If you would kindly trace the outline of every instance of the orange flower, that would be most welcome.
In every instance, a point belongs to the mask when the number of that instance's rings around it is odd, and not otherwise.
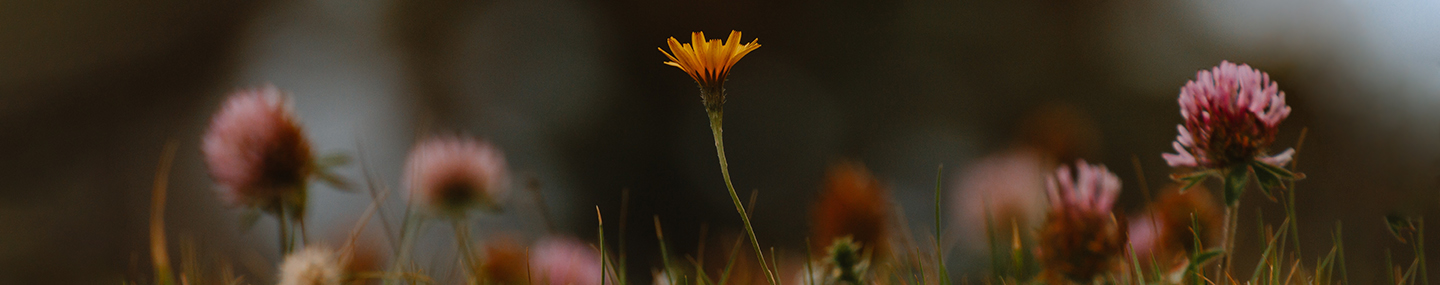
[[[724,100],[722,87],[730,68],[745,55],[761,46],[756,39],[749,43],[740,45],[741,32],[732,30],[727,40],[713,39],[707,40],[702,32],[692,32],[691,44],[682,44],[673,37],[669,38],[668,43],[671,52],[667,52],[662,48],[657,48],[670,59],[665,64],[677,67],[688,73],[702,88],[702,97],[708,107],[723,104]]]

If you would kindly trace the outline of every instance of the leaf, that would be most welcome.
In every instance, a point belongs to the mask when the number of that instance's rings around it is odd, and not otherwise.
[[[1261,191],[1266,197],[1272,201],[1275,201],[1274,191],[1283,190],[1286,186],[1280,175],[1258,166],[1252,166],[1252,170],[1255,176]],[[1262,164],[1269,165],[1262,162],[1252,162],[1252,165],[1260,165]]]
[[[1315,271],[1316,280],[1328,281],[1326,282],[1320,282],[1320,284],[1331,284],[1332,277],[1334,270],[1334,260],[1335,260],[1338,248],[1333,245],[1326,257],[1317,261],[1317,265]]]
[[[1219,257],[1224,254],[1224,249],[1220,247],[1215,247],[1202,252],[1197,252],[1186,261],[1185,270],[1183,270],[1182,276],[1173,276],[1169,279],[1175,280],[1179,280],[1183,279],[1183,276],[1194,276],[1194,282],[1198,284],[1204,284],[1200,281],[1203,277],[1198,275],[1200,274],[1200,269],[1206,266],[1206,263]]]
[[[1412,236],[1416,229],[1415,223],[1410,218],[1396,214],[1390,214],[1385,217],[1388,227],[1389,232],[1402,243],[1407,243],[1407,236]]]
[[[1209,261],[1218,257],[1222,256],[1224,253],[1224,249],[1220,247],[1215,247],[1202,252],[1198,252],[1191,257],[1191,263],[1198,266],[1202,266]]]
[[[317,158],[315,162],[316,166],[321,169],[326,169],[334,167],[344,166],[350,164],[351,160],[350,156],[341,152],[325,154]]]
[[[1278,177],[1287,180],[1296,180],[1303,179],[1304,175],[1293,172],[1282,167],[1277,166],[1262,162],[1258,160],[1251,161],[1251,164],[1256,170],[1258,172],[1263,169],[1263,170],[1274,174]]]
[[[1180,182],[1184,182],[1184,184],[1179,190],[1181,193],[1202,182],[1216,173],[1212,170],[1203,170],[1181,174],[1172,174],[1171,179]]]
[[[351,193],[357,192],[353,184],[343,177],[328,171],[320,171],[315,174],[316,177],[326,184],[339,191]]]
[[[1233,206],[1237,204],[1246,187],[1250,179],[1250,172],[1246,164],[1232,166],[1227,169],[1224,181],[1224,198],[1227,206]]]

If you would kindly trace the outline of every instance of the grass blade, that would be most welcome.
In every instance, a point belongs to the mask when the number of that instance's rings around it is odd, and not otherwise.
[[[935,194],[935,253],[937,261],[936,268],[936,273],[938,276],[939,285],[950,285],[948,270],[944,261],[944,251],[941,245],[941,238],[943,234],[942,227],[941,200],[941,193],[943,173],[943,163],[937,167]]]

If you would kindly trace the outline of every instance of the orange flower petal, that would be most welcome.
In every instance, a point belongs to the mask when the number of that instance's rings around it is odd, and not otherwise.
[[[741,32],[732,30],[727,39],[706,39],[703,32],[692,32],[690,44],[680,43],[673,37],[669,38],[667,43],[671,51],[659,50],[671,60],[663,63],[682,69],[700,84],[710,88],[718,88],[724,81],[730,68],[742,57],[760,46],[757,39],[742,45],[740,41],[742,36]]]

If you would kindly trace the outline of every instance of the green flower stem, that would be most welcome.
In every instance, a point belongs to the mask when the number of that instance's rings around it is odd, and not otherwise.
[[[739,199],[731,181],[728,171],[728,165],[724,149],[722,132],[723,112],[718,106],[713,108],[707,108],[707,111],[722,174],[730,196],[741,218],[754,250],[756,254],[757,260],[766,274],[767,279],[770,284],[778,284],[770,269],[767,268],[764,254],[758,242],[746,210]]]

